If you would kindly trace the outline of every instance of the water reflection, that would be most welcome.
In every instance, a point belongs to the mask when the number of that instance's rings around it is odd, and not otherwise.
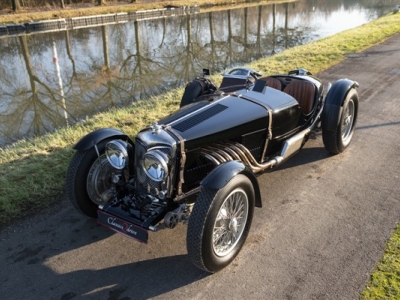
[[[136,100],[150,97],[166,90],[180,86],[198,74],[204,66],[215,72],[236,64],[244,63],[279,52],[285,49],[330,35],[363,24],[388,12],[394,7],[395,2],[385,1],[385,6],[379,1],[355,1],[304,0],[299,2],[256,6],[180,17],[134,22],[52,33],[0,38],[0,145],[5,145],[23,137],[38,135],[75,121],[113,106],[125,106]]]

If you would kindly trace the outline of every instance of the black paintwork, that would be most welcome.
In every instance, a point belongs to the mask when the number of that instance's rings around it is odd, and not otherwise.
[[[337,126],[339,121],[338,117],[342,108],[344,100],[346,96],[350,89],[354,87],[358,87],[358,83],[348,79],[342,79],[335,82],[332,86],[326,98],[323,112],[322,113],[324,117],[322,118],[324,121],[323,128],[326,130],[334,130]]]
[[[246,175],[250,179],[253,184],[256,196],[255,202],[257,207],[262,207],[261,196],[259,190],[258,182],[256,178],[249,168],[241,161],[231,161],[224,164],[220,165],[212,170],[205,179],[201,181],[200,186],[209,188],[217,190],[222,188],[234,177],[239,174]]]
[[[243,174],[249,178],[253,184],[256,197],[256,205],[261,207],[261,196],[256,176],[249,165],[242,161],[235,159],[217,165],[205,153],[220,143],[234,144],[238,143],[245,147],[258,164],[263,164],[282,150],[282,146],[287,139],[308,128],[318,120],[324,104],[337,110],[341,107],[344,98],[349,90],[358,84],[347,79],[336,82],[329,91],[325,104],[323,97],[323,87],[321,82],[303,69],[287,75],[274,75],[282,84],[282,90],[294,80],[305,80],[314,84],[316,93],[313,109],[309,115],[303,115],[297,100],[282,91],[256,83],[256,90],[251,90],[251,85],[254,80],[247,77],[242,78],[248,87],[226,93],[227,87],[211,95],[206,92],[191,104],[184,106],[174,113],[162,119],[156,124],[142,130],[135,138],[136,144],[129,160],[135,162],[136,166],[130,169],[130,178],[114,197],[103,206],[101,210],[143,228],[148,229],[160,222],[166,213],[175,209],[182,203],[191,203],[195,201],[202,186],[212,189],[220,189],[238,174]],[[143,153],[156,149],[162,149],[168,156],[168,176],[165,182],[157,182],[147,179],[143,179],[144,173],[141,166]],[[82,138],[74,148],[78,150],[86,150],[107,138],[123,139],[134,144],[123,132],[113,129],[100,129]],[[160,191],[165,191],[165,198],[158,199]],[[142,178],[140,183],[138,177]]]
[[[92,132],[80,139],[77,143],[73,148],[73,149],[81,151],[85,151],[93,147],[103,140],[109,138],[122,139],[127,141],[131,144],[133,145],[133,143],[131,139],[124,133],[123,132],[116,129],[110,128],[101,128],[103,129],[99,129]]]
[[[268,108],[272,111],[272,116],[275,121],[272,122],[272,131],[273,137],[279,137],[295,129],[298,124],[301,112],[297,101],[289,95],[271,88],[266,88],[265,94],[246,90],[237,91],[232,94],[228,94],[215,98],[211,101],[205,100],[188,107],[184,107],[178,111],[178,117],[174,114],[160,121],[160,124],[170,126],[178,131],[185,140],[186,145],[189,149],[198,147],[205,144],[218,142],[237,138],[252,132],[260,130],[267,130],[269,122]],[[193,111],[193,107],[198,108]]]

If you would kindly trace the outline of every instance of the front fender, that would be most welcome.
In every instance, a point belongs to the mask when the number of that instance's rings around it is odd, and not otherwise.
[[[214,169],[202,180],[200,184],[201,186],[216,190],[223,188],[228,182],[238,174],[242,174],[249,178],[253,185],[254,190],[255,194],[255,205],[258,207],[262,207],[262,204],[260,191],[258,181],[253,173],[243,162],[239,161],[230,161],[225,163],[218,166]]]
[[[133,145],[132,141],[126,134],[121,131],[111,128],[103,128],[94,131],[81,138],[73,148],[73,149],[81,151],[85,151],[93,147],[101,141],[107,138],[113,137],[127,140],[129,143]]]
[[[326,97],[323,111],[321,116],[322,126],[323,130],[331,131],[336,129],[339,123],[340,119],[341,112],[342,106],[347,95],[350,89],[355,88],[359,86],[357,82],[347,79],[340,79],[334,83],[328,92]]]

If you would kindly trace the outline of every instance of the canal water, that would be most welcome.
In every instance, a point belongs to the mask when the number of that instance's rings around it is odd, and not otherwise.
[[[40,135],[112,107],[126,106],[139,99],[146,99],[170,89],[178,87],[201,73],[202,68],[208,68],[215,72],[277,53],[285,49],[310,42],[361,25],[386,14],[392,10],[397,1],[361,0],[301,0],[296,2],[243,7],[191,15],[154,19],[55,32],[0,37],[0,148],[19,139]]]

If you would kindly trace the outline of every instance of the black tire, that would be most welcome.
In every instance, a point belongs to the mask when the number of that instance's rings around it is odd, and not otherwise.
[[[78,211],[92,218],[97,218],[97,213],[98,205],[103,204],[109,200],[114,192],[113,184],[111,182],[111,172],[112,168],[104,154],[105,150],[105,146],[110,139],[108,139],[99,143],[97,146],[100,156],[99,158],[95,148],[93,147],[85,151],[77,151],[74,155],[69,165],[66,176],[66,197]]]
[[[184,93],[181,100],[180,107],[182,107],[186,105],[194,102],[196,98],[197,98],[202,95],[203,91],[202,85],[198,81],[194,80],[189,83],[188,84],[185,89]]]
[[[322,132],[323,142],[326,150],[333,154],[337,154],[343,152],[349,145],[353,136],[357,119],[359,100],[356,90],[352,88],[348,93],[344,101],[342,109],[340,113],[338,114],[337,119],[338,120],[336,128],[330,130],[326,129],[322,125]],[[324,120],[322,120],[322,124],[324,125]]]
[[[193,210],[189,219],[187,237],[187,250],[190,259],[195,266],[205,271],[212,273],[219,271],[231,263],[240,251],[246,239],[250,229],[254,211],[255,197],[254,189],[250,180],[245,175],[237,175],[220,190],[214,190],[203,187],[195,204]],[[243,205],[239,208],[235,205]],[[243,218],[244,222],[239,220]]]

